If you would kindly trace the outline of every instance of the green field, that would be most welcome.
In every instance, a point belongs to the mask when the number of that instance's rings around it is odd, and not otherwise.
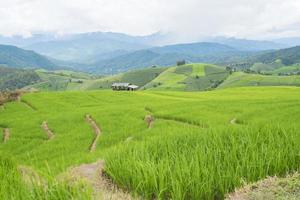
[[[103,77],[93,77],[90,75],[78,72],[62,71],[63,70],[51,72],[38,70],[38,73],[42,81],[38,83],[25,88],[33,88],[40,91],[55,91],[78,90],[97,90],[110,89],[113,82],[127,82],[139,86],[141,90],[159,90],[182,91],[202,91],[211,89],[217,87],[229,74],[224,68],[209,64],[188,64],[183,66],[177,66],[168,68],[164,67],[147,68],[139,70],[135,70],[115,75]]]
[[[298,72],[300,71],[300,67],[298,63],[291,65],[284,65],[280,59],[279,59],[274,62],[270,63],[254,63],[251,67],[250,69],[257,72],[261,72],[270,74],[277,75],[284,73],[289,73]]]
[[[218,86],[229,74],[225,69],[214,65],[206,64],[189,64],[181,66],[173,67],[169,68],[161,74],[155,79],[147,84],[143,88],[148,90],[165,91],[167,90],[172,91],[202,91],[211,89]]]
[[[101,77],[92,76],[92,75],[80,72],[77,72],[62,70],[53,71],[53,72],[42,70],[38,70],[37,72],[42,81],[33,85],[30,85],[24,88],[27,89],[32,88],[41,91],[55,91],[78,90],[95,90],[110,89],[113,82],[128,82],[137,85],[141,87],[151,81],[158,76],[162,72],[167,68],[146,68],[146,69],[130,71],[128,72],[116,75]]]
[[[274,175],[282,176],[300,169],[300,137],[298,133],[300,122],[300,106],[299,102],[300,88],[294,87],[245,87],[203,92],[174,92],[148,91],[126,92],[100,91],[75,91],[30,93],[22,96],[22,101],[7,103],[4,110],[0,110],[0,129],[9,128],[11,136],[7,143],[0,143],[0,176],[5,178],[0,180],[1,185],[8,185],[0,191],[0,197],[19,199],[19,196],[30,191],[31,196],[24,196],[24,199],[50,199],[59,194],[63,200],[69,197],[76,199],[89,199],[89,190],[84,187],[69,187],[64,183],[53,181],[62,173],[66,172],[69,167],[104,159],[106,174],[120,187],[134,195],[149,199],[223,199],[224,195],[248,182],[252,182]],[[23,183],[15,167],[20,165],[29,167],[41,176],[48,178],[48,189],[42,190],[37,186],[32,188]],[[94,137],[93,130],[84,119],[86,114],[90,114],[100,127],[102,132],[95,151],[88,152]],[[47,136],[41,127],[43,121],[47,121],[55,136],[53,140],[47,140]],[[155,119],[153,128],[149,130],[144,121],[144,116],[151,114]],[[10,164],[6,157],[13,158],[15,164]],[[7,171],[12,172],[12,176],[6,176]],[[203,72],[199,71],[196,75],[203,76]],[[22,189],[17,185],[25,185]]]
[[[51,72],[43,70],[38,70],[37,72],[41,80],[41,82],[25,87],[25,89],[32,89],[40,91],[66,91],[70,90],[74,91],[83,90],[101,90],[110,89],[112,84],[115,82],[126,82],[131,83],[140,87],[140,90],[167,91],[202,91],[211,90],[217,88],[242,87],[245,86],[299,86],[300,84],[299,75],[283,76],[278,76],[278,74],[299,72],[299,65],[280,67],[275,69],[273,68],[268,71],[262,71],[273,75],[250,74],[239,72],[231,74],[222,67],[209,64],[194,63],[181,66],[167,67],[161,67],[147,68],[139,70],[135,70],[111,76],[99,77],[94,76],[80,72],[75,72],[62,70]]]
[[[295,65],[291,66],[288,66],[282,67],[272,71],[273,74],[276,75],[282,73],[287,73],[300,72],[300,65]]]
[[[255,74],[249,74],[241,72],[235,72],[224,81],[218,88],[229,88],[234,87],[255,86],[300,86],[300,77],[299,75],[287,76],[265,75]]]

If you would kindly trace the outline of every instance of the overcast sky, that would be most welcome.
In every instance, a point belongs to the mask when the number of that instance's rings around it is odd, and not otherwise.
[[[144,35],[153,33],[158,31],[175,34],[180,38],[184,40],[194,40],[202,37],[219,35],[232,36],[243,38],[261,39],[266,38],[292,36],[300,36],[300,0],[0,0],[0,34],[8,35],[19,34],[28,36],[32,33],[41,32],[54,32],[60,34],[79,32],[104,31],[120,32],[135,35]]]

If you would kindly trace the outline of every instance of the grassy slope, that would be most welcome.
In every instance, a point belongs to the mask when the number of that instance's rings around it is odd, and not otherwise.
[[[281,73],[286,73],[295,72],[299,72],[300,70],[300,65],[292,65],[294,66],[290,66],[282,67],[272,71],[273,74],[275,75]]]
[[[39,83],[26,87],[28,88],[34,88],[43,91],[53,91],[76,90],[87,90],[106,89],[110,89],[113,82],[129,82],[137,85],[141,87],[152,80],[167,68],[147,68],[147,69],[131,71],[125,73],[107,77],[101,78],[97,78],[85,73],[60,70],[52,72],[52,73],[39,70],[38,73],[43,81]]]
[[[248,74],[241,72],[236,72],[227,78],[218,88],[242,87],[245,86],[296,86],[300,86],[300,76],[270,76],[255,74]]]
[[[172,67],[167,70],[155,79],[146,85],[144,88],[150,90],[155,90],[188,91],[201,91],[209,89],[215,84],[215,81],[221,81],[225,79],[228,75],[225,69],[213,65],[205,64],[189,64],[182,66]]]
[[[251,70],[258,71],[270,71],[275,70],[279,68],[284,67],[284,65],[280,59],[277,60],[272,63],[254,63],[252,67],[251,66]]]
[[[200,93],[166,92],[153,91],[127,92],[98,91],[82,92],[63,92],[27,94],[21,98],[30,104],[32,108],[23,103],[17,102],[10,103],[5,105],[5,110],[0,111],[0,127],[9,127],[11,131],[11,138],[7,144],[0,143],[0,154],[13,155],[20,164],[31,166],[35,169],[55,175],[64,171],[70,166],[96,161],[100,158],[106,158],[106,172],[121,186],[148,197],[157,196],[161,198],[186,199],[210,199],[220,197],[243,184],[243,180],[252,182],[273,174],[283,175],[288,172],[299,169],[299,136],[296,132],[300,123],[299,101],[300,89],[293,87],[261,87],[259,88],[237,88]],[[94,153],[89,153],[88,149],[94,136],[91,128],[85,121],[83,116],[88,113],[99,123],[103,132]],[[54,141],[46,141],[46,136],[40,127],[43,120],[48,120],[49,127],[55,134]],[[153,129],[148,130],[142,118],[150,111],[146,111],[151,109],[156,119]],[[236,124],[229,123],[235,118]],[[131,142],[125,142],[128,138],[132,138]]]
[[[40,72],[40,75],[44,82],[35,85],[31,87],[41,90],[85,90],[106,89],[110,89],[113,82],[128,82],[139,86],[143,89],[158,90],[162,90],[193,91],[210,89],[215,83],[215,81],[220,81],[226,78],[228,74],[224,69],[213,65],[205,64],[192,64],[183,66],[166,68],[148,68],[140,70],[135,70],[120,74],[97,79],[93,79],[79,75],[75,76],[69,73],[64,73],[62,76],[61,72],[49,73]],[[82,81],[79,84],[77,80]],[[73,81],[69,82],[70,78]]]
[[[40,81],[38,74],[33,71],[29,70],[25,70],[17,69],[12,68],[0,67],[0,91],[5,90],[13,90],[22,88],[27,85],[35,83]]]
[[[274,75],[278,75],[280,73],[300,72],[300,68],[299,64],[289,65],[291,66],[286,66],[283,64],[282,64],[281,60],[278,60],[272,63],[255,63],[251,68],[251,70],[258,71],[262,72],[271,73]]]
[[[107,77],[97,80],[93,81],[86,87],[84,88],[89,89],[110,89],[113,82],[128,82],[139,86],[140,87],[144,86],[146,84],[151,81],[155,78],[161,73],[167,69],[165,68],[146,68],[146,69],[130,71],[125,73]]]

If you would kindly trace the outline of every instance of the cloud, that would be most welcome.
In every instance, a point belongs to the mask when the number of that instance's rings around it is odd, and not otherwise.
[[[219,35],[253,38],[262,38],[288,36],[295,36],[300,34],[300,0],[246,0],[154,0],[63,0],[1,0],[0,5],[0,34],[8,35],[19,34],[27,36],[34,32],[53,32],[61,34],[79,32],[104,31],[121,32],[136,35],[144,35],[159,31],[171,33],[179,40],[186,41],[197,40],[203,37]]]

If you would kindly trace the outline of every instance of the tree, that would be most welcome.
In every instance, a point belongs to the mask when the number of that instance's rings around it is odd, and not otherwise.
[[[186,63],[186,61],[185,60],[181,60],[176,62],[177,66],[185,65]]]

